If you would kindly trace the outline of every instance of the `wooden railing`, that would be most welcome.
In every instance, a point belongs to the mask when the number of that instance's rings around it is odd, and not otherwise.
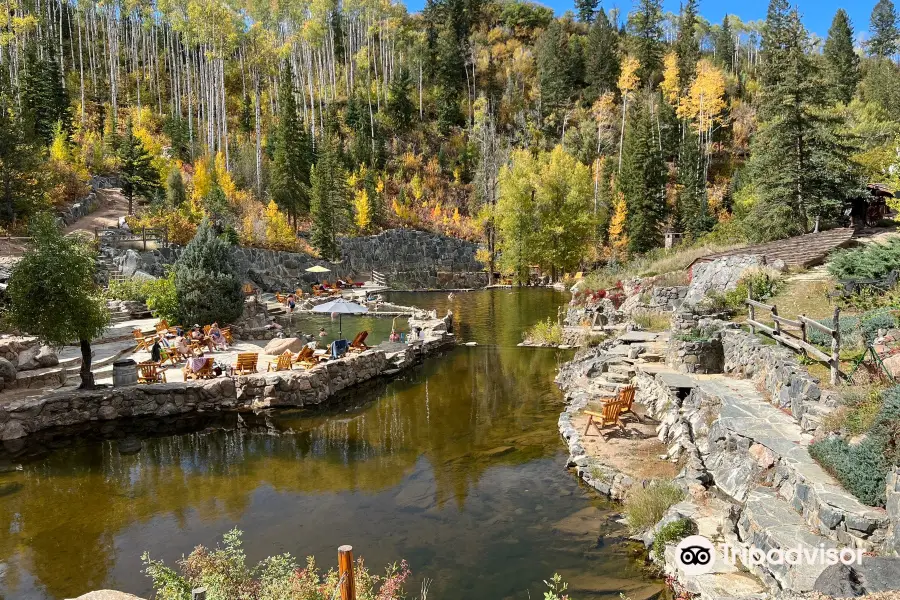
[[[167,228],[141,228],[137,231],[133,231],[117,228],[95,228],[95,236],[99,239],[102,237],[104,241],[113,243],[130,242],[142,242],[143,250],[147,250],[147,241],[155,242],[160,246],[166,247],[168,243],[167,232]]]
[[[372,276],[373,282],[378,286],[384,287],[388,287],[388,282],[387,278],[384,274],[377,271],[373,271]]]
[[[754,300],[749,295],[745,302],[748,307],[748,322],[751,332],[755,334],[757,329],[771,337],[779,343],[807,356],[826,364],[830,367],[830,380],[832,385],[836,385],[839,381],[840,373],[840,334],[839,319],[840,309],[836,307],[833,316],[833,329],[801,314],[796,320],[783,317],[778,314],[777,306],[765,304]],[[830,348],[831,354],[827,354],[809,342],[807,333],[809,328],[818,330],[831,338]],[[755,309],[770,311],[774,327],[759,322],[756,318]]]

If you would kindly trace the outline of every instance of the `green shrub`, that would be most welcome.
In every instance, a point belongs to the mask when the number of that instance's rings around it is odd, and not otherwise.
[[[693,521],[686,519],[680,519],[665,525],[661,528],[654,539],[652,550],[653,557],[659,562],[663,562],[665,549],[667,544],[676,543],[686,537],[696,533],[696,527]]]
[[[563,330],[560,324],[549,317],[546,321],[540,321],[528,330],[526,332],[524,336],[525,339],[535,343],[542,343],[546,344],[559,345],[563,343]]]
[[[111,281],[107,291],[107,295],[110,299],[145,302],[147,299],[147,295],[145,287],[146,279],[133,277],[124,279]]]
[[[192,323],[233,322],[241,315],[243,308],[243,295],[233,248],[227,241],[217,236],[211,225],[205,219],[198,229],[194,238],[185,248],[174,267],[174,281],[178,305],[179,316],[185,321],[185,325]]]
[[[900,442],[900,386],[896,386],[882,392],[883,403],[865,437],[857,443],[852,445],[842,438],[832,437],[813,444],[809,448],[811,456],[818,462],[863,503],[874,506],[883,506],[885,502],[885,480],[887,472],[897,461]]]
[[[845,348],[861,347],[866,344],[870,344],[877,336],[878,329],[891,329],[897,326],[896,319],[888,308],[880,308],[858,315],[841,316],[839,322],[841,337],[841,346]],[[814,328],[808,328],[808,337],[811,343],[826,346],[830,345],[831,341],[830,336]],[[834,327],[833,318],[819,320],[819,322],[829,327]]]
[[[661,520],[668,508],[684,499],[684,493],[678,486],[671,482],[655,481],[645,488],[635,486],[629,490],[624,503],[624,509],[628,522],[629,529],[635,534],[645,531]]]
[[[869,244],[859,248],[839,250],[832,254],[827,265],[828,271],[838,279],[858,279],[871,278],[875,279],[885,277],[892,269],[900,269],[900,239],[893,238],[885,242]]]
[[[180,320],[180,316],[178,310],[178,302],[175,284],[174,272],[170,271],[166,277],[148,281],[145,285],[146,295],[146,301],[148,308],[157,319],[164,319],[173,324]]]
[[[152,560],[146,551],[142,556],[145,572],[152,580],[156,598],[160,600],[181,600],[191,597],[191,590],[200,587],[206,588],[207,598],[219,600],[322,600],[339,596],[340,578],[334,568],[322,574],[312,557],[308,557],[305,568],[301,567],[289,553],[269,557],[254,566],[248,565],[241,541],[242,531],[235,529],[223,535],[224,545],[211,550],[200,545],[178,563],[181,572],[165,565],[162,561]],[[398,600],[405,598],[404,584],[411,573],[405,560],[388,567],[384,576],[373,575],[365,567],[362,560],[358,560],[353,567],[357,597],[365,599]]]
[[[777,294],[782,284],[780,273],[773,269],[765,267],[750,267],[740,277],[735,288],[724,293],[724,301],[727,308],[737,311],[744,308],[749,294],[754,300],[763,301]]]

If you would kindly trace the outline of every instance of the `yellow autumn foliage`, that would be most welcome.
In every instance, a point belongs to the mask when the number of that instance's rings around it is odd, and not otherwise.
[[[626,231],[627,209],[626,202],[624,196],[620,193],[614,204],[614,208],[609,227],[609,239],[611,248],[619,255],[624,254],[628,245],[628,237]]]
[[[663,71],[663,80],[660,85],[664,97],[674,106],[679,105],[680,91],[678,82],[680,73],[679,72],[677,54],[673,51],[665,55]]]
[[[701,59],[697,64],[697,74],[690,87],[687,94],[681,101],[677,109],[678,116],[692,121],[699,132],[706,131],[712,128],[714,124],[720,121],[725,105],[725,79],[723,73],[707,59]]]
[[[356,191],[354,198],[354,209],[355,211],[354,220],[357,227],[361,233],[366,231],[371,223],[370,204],[367,191],[364,189]]]

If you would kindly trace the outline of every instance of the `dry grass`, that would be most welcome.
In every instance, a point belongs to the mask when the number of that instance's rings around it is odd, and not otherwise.
[[[684,492],[674,483],[667,481],[655,481],[645,488],[635,487],[630,489],[625,499],[624,506],[629,528],[634,533],[640,533],[654,526],[663,516],[669,507],[681,501],[684,497]]]
[[[669,314],[653,311],[637,311],[632,314],[632,319],[637,326],[646,331],[656,332],[665,331],[669,329],[671,322],[671,318]]]
[[[826,294],[835,287],[833,281],[814,281],[797,280],[789,281],[772,297],[764,303],[777,305],[779,315],[791,319],[796,319],[799,315],[804,314],[808,317],[816,319],[831,317],[835,308]],[[757,311],[757,316],[765,318],[759,320],[772,322],[763,311]]]

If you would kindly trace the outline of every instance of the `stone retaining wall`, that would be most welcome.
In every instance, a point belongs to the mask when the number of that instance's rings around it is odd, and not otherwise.
[[[809,375],[808,371],[800,365],[794,352],[782,346],[764,344],[761,339],[741,330],[730,330],[723,333],[722,339],[724,354],[724,372],[753,380],[769,397],[771,403],[784,410],[789,410],[797,423],[807,431],[814,431],[819,425],[823,416],[829,413],[839,403],[837,394],[821,390],[817,379]]]
[[[650,298],[649,306],[656,307],[661,307],[669,309],[678,309],[683,303],[688,291],[688,286],[655,287],[654,285]]]
[[[487,285],[487,276],[482,265],[475,260],[476,244],[464,240],[414,230],[392,229],[375,236],[348,238],[340,238],[341,261],[334,263],[321,260],[304,253],[282,252],[246,247],[236,247],[236,259],[243,278],[252,281],[265,291],[282,291],[294,289],[302,282],[310,284],[323,279],[329,280],[368,277],[373,270],[384,273],[391,287],[403,289],[442,288],[475,288]],[[174,263],[182,250],[181,246],[145,251],[114,248],[105,249],[126,276],[146,274],[155,277],[163,277],[167,265]],[[312,265],[324,265],[331,271],[323,275],[315,275],[305,272]]]
[[[285,371],[234,377],[219,377],[212,380],[129,386],[86,391],[65,389],[38,396],[19,398],[0,407],[0,441],[17,439],[45,429],[94,421],[107,421],[119,418],[146,416],[163,417],[200,411],[216,411],[273,407],[301,407],[321,404],[343,390],[360,383],[411,365],[424,356],[453,345],[456,339],[440,327],[443,320],[437,320],[422,342],[408,346],[389,358],[384,351],[376,348],[359,354],[355,354],[306,370]]]

